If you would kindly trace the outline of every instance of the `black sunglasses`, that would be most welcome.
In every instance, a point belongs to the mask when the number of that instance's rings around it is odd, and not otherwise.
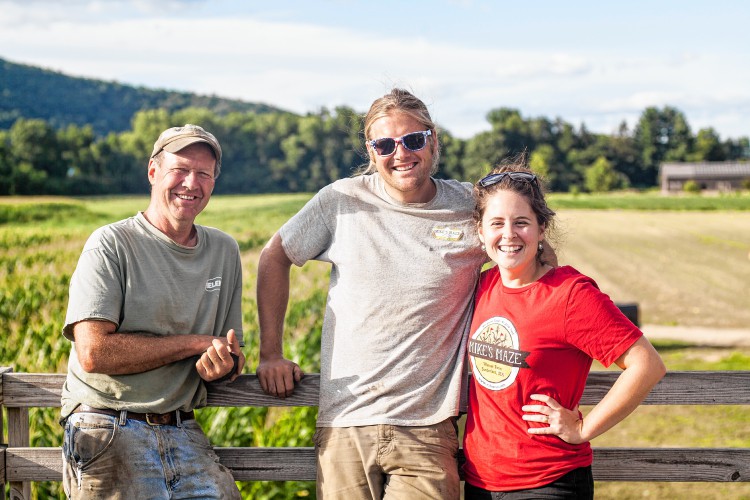
[[[481,187],[489,187],[502,181],[505,177],[509,177],[511,180],[518,181],[523,181],[531,183],[537,179],[537,175],[528,172],[510,171],[503,172],[490,174],[481,179],[478,183]]]
[[[426,145],[427,141],[427,137],[431,135],[431,130],[416,132],[407,134],[399,138],[381,138],[369,141],[370,146],[374,149],[379,156],[390,156],[396,151],[396,147],[399,142],[408,150],[414,152],[422,150]]]

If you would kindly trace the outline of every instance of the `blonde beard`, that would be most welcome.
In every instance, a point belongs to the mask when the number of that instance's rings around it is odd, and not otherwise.
[[[362,175],[369,175],[373,174],[377,172],[377,168],[375,163],[371,159],[366,166],[364,165],[353,174],[354,177]],[[439,164],[440,156],[439,149],[433,156],[432,165],[430,171],[430,176],[433,176],[437,173]]]

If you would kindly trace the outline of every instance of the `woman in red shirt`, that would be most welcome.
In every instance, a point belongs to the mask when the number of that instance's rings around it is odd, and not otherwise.
[[[541,261],[544,238],[553,225],[555,213],[547,206],[540,181],[521,161],[495,169],[474,186],[478,235],[488,255],[497,265],[482,274],[477,292],[468,350],[472,378],[469,395],[469,408],[464,439],[465,499],[593,498],[592,453],[589,441],[617,424],[634,410],[666,372],[661,358],[642,333],[597,286],[593,280],[568,266],[552,267]],[[615,362],[624,371],[604,398],[584,418],[578,407],[593,358],[608,366]]]

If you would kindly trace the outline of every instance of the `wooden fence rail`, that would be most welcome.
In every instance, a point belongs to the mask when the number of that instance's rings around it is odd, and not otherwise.
[[[65,374],[14,373],[10,368],[0,368],[0,404],[7,416],[7,442],[0,422],[0,486],[10,484],[9,493],[13,500],[30,499],[30,481],[62,481],[61,449],[57,447],[30,447],[28,409],[34,407],[58,407]],[[750,448],[594,448],[594,479],[599,481],[750,482]],[[669,372],[644,401],[644,405],[750,405],[750,371],[696,371],[692,372]],[[316,466],[313,448],[280,448],[220,447],[216,450],[224,466],[230,467],[237,481],[315,480]],[[255,375],[242,375],[233,383],[208,384],[208,406],[239,407],[317,406],[320,377],[316,374],[307,374],[297,387],[293,396],[283,400],[264,395]],[[620,372],[590,372],[581,405],[595,405],[612,385]]]

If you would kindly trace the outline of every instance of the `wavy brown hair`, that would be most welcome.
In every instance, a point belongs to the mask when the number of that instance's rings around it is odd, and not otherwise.
[[[555,213],[547,204],[545,196],[545,190],[542,180],[528,166],[528,155],[524,152],[512,157],[505,158],[485,176],[506,172],[523,172],[536,176],[532,181],[517,179],[513,179],[509,176],[504,177],[498,182],[486,187],[482,186],[479,181],[474,185],[473,194],[475,203],[474,218],[478,228],[481,223],[489,198],[495,193],[502,190],[512,191],[524,197],[528,202],[537,219],[538,224],[545,228],[545,234],[555,233]],[[542,251],[538,250],[537,257],[541,257]]]

